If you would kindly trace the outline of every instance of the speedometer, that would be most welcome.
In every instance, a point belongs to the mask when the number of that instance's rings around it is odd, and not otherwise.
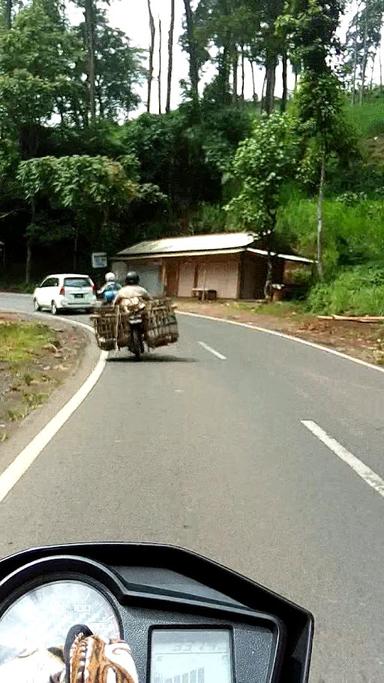
[[[4,680],[2,676],[2,667],[21,659],[36,658],[37,653],[45,653],[45,657],[55,655],[56,651],[64,646],[68,630],[76,624],[86,624],[94,633],[108,639],[121,637],[119,620],[112,604],[99,589],[87,583],[73,579],[52,581],[31,589],[13,602],[0,618],[0,680]]]

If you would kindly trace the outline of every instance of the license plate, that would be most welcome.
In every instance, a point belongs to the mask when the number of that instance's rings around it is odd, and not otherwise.
[[[84,297],[84,295],[82,294],[74,294],[74,298],[79,299],[85,298]]]

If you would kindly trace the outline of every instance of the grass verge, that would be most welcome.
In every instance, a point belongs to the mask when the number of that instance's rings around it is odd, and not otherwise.
[[[12,431],[15,425],[32,411],[42,405],[49,397],[52,392],[73,369],[86,345],[84,334],[67,325],[63,330],[55,323],[53,327],[39,323],[25,321],[14,315],[3,314],[0,318],[0,442],[5,441]]]

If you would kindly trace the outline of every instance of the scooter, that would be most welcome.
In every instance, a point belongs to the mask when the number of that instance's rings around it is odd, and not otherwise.
[[[195,553],[171,546],[130,543],[91,543],[37,548],[13,555],[0,561],[0,682],[5,683],[46,683],[62,665],[63,647],[68,631],[76,624],[86,624],[92,632],[106,639],[122,638],[130,645],[140,683],[301,683],[308,682],[314,622],[309,612],[250,580]]]

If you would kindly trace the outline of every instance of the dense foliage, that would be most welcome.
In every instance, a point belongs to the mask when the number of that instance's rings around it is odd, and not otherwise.
[[[384,6],[382,0],[362,0],[358,6],[339,0],[183,0],[184,22],[179,40],[188,62],[188,76],[182,84],[183,100],[177,109],[170,111],[175,26],[169,26],[166,113],[151,113],[163,105],[154,101],[154,55],[132,47],[129,36],[108,24],[108,4],[102,0],[75,0],[79,24],[68,21],[69,6],[59,0],[2,0],[0,26],[0,240],[7,244],[7,277],[21,280],[23,266],[27,280],[45,271],[48,258],[52,268],[89,268],[91,250],[105,250],[109,253],[145,237],[250,228],[261,235],[267,248],[295,249],[318,260],[318,276],[325,281],[310,294],[313,309],[345,306],[331,304],[325,293],[349,287],[363,277],[361,291],[376,286],[382,271],[384,238],[384,95],[377,71]],[[145,107],[148,112],[132,119],[132,112],[141,105],[138,86],[146,84]],[[149,1],[151,48],[158,36]],[[339,30],[345,8],[349,11],[349,26],[345,37]],[[207,66],[213,67],[211,80],[202,85]],[[354,311],[365,305],[355,297]],[[259,88],[260,72],[265,82]]]

